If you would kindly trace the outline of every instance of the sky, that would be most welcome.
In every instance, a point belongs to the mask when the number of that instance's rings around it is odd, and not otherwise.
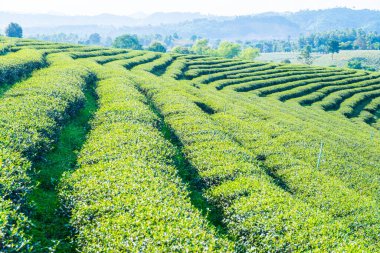
[[[223,15],[231,16],[266,12],[271,11],[281,12],[288,11],[295,11],[309,9],[322,9],[336,7],[346,7],[358,9],[375,9],[380,10],[380,0],[273,0],[208,0],[0,0],[0,11],[4,11],[22,13],[51,13],[71,15],[93,15],[105,13],[120,15],[128,15],[142,12],[148,14],[156,12],[171,12],[175,11],[184,12],[199,12],[204,14]]]

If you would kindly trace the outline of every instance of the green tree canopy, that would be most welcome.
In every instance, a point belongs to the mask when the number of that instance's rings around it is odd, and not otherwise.
[[[5,31],[6,36],[10,37],[14,37],[21,38],[23,37],[23,32],[22,28],[19,24],[15,23],[10,23],[7,27]]]
[[[260,55],[260,53],[259,49],[250,47],[248,47],[241,51],[239,58],[246,60],[253,60]]]
[[[217,50],[217,55],[222,57],[229,58],[233,58],[239,55],[241,51],[241,46],[238,44],[230,42],[225,41],[221,43],[220,44]]]
[[[126,34],[127,35],[123,35],[116,38],[113,44],[114,47],[119,48],[125,48],[129,49],[140,50],[142,49],[142,45],[140,44],[137,36],[136,35],[132,35]]]
[[[313,62],[313,60],[311,55],[312,49],[310,45],[307,45],[301,52],[298,58],[298,60],[299,60],[305,64],[311,65]]]
[[[88,40],[88,44],[92,45],[96,45],[100,44],[101,40],[101,36],[98,33],[94,33],[90,35]]]
[[[350,60],[347,64],[348,69],[349,68],[356,69],[363,69],[362,62],[359,60]]]
[[[192,50],[195,54],[204,55],[210,54],[212,50],[208,44],[209,44],[209,41],[206,39],[201,39],[196,41],[192,48]]]
[[[339,43],[337,40],[330,40],[328,44],[328,52],[332,54],[332,59],[334,54],[335,53],[339,53],[340,50]]]
[[[181,54],[191,54],[191,50],[190,52],[189,48],[185,47],[176,46],[178,47],[174,47],[171,51],[171,52]]]
[[[175,32],[172,37],[175,39],[180,39],[179,34],[178,36],[177,32]]]
[[[151,44],[148,48],[149,51],[158,52],[166,53],[165,52],[167,51],[165,46],[159,42],[155,42]]]

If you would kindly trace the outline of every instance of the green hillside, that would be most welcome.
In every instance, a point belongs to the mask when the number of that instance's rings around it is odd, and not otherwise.
[[[29,40],[13,40],[2,38],[4,48],[0,63],[0,252],[378,252],[380,231],[380,73],[374,72],[274,63],[255,62],[191,55],[181,55],[51,43]]]

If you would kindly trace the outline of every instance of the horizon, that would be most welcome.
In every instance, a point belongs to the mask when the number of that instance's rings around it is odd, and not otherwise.
[[[280,13],[287,12],[295,12],[309,10],[320,10],[336,8],[347,8],[355,10],[361,10],[365,9],[374,10],[380,10],[380,2],[375,3],[369,0],[365,0],[358,3],[352,0],[340,1],[335,0],[329,1],[309,2],[294,0],[283,1],[279,3],[274,0],[268,0],[264,3],[259,4],[243,0],[227,1],[223,1],[209,0],[206,4],[200,0],[186,1],[164,0],[151,3],[146,0],[142,0],[138,3],[128,4],[128,1],[122,5],[117,4],[118,0],[110,0],[106,2],[96,2],[87,0],[83,0],[79,3],[73,0],[68,0],[64,1],[58,0],[53,1],[43,0],[13,0],[15,1],[3,3],[0,9],[1,12],[7,12],[17,14],[44,14],[70,16],[95,16],[105,14],[123,16],[144,16],[156,13],[197,13],[205,15],[224,16],[233,16],[259,14],[269,12],[276,12]],[[73,5],[77,7],[72,8]]]

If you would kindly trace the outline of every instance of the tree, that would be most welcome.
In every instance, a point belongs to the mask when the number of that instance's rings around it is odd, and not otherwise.
[[[353,45],[351,41],[347,41],[349,42],[343,42],[339,43],[339,48],[343,50],[351,50],[353,49]]]
[[[241,51],[241,46],[238,44],[230,42],[225,41],[221,43],[220,44],[217,50],[217,55],[222,57],[229,58],[233,58],[237,56],[238,56]]]
[[[200,39],[202,40],[197,40],[194,45],[193,44],[192,50],[195,54],[202,55],[206,55],[211,53],[212,51],[208,44],[210,42],[206,39]]]
[[[119,48],[124,48],[137,50],[141,50],[142,48],[141,44],[140,44],[137,36],[136,35],[132,35],[126,34],[127,35],[123,35],[116,38],[113,44],[114,47]]]
[[[360,69],[368,71],[376,71],[376,67],[367,65],[366,63],[366,59],[364,58],[353,58],[347,63],[347,67],[349,68],[356,69]]]
[[[339,46],[339,42],[336,40],[330,40],[328,44],[328,52],[332,54],[332,60],[333,58],[334,53],[339,53],[340,48]]]
[[[174,47],[171,51],[171,52],[181,54],[191,54],[190,50],[188,49],[190,48],[184,47],[176,46],[178,47]]]
[[[194,42],[198,39],[197,35],[192,35],[190,39]]]
[[[250,47],[248,47],[241,51],[240,56],[239,54],[239,58],[246,60],[253,60],[260,55],[259,49]]]
[[[111,37],[107,37],[105,40],[104,45],[108,47],[111,46],[112,46],[113,42],[112,38]]]
[[[310,45],[307,45],[301,52],[298,58],[298,60],[299,60],[305,64],[310,65],[314,62],[313,61],[311,54],[312,50]]]
[[[154,37],[155,40],[162,41],[163,38],[161,34],[155,34]]]
[[[160,52],[165,53],[167,51],[165,47],[165,46],[158,42],[155,42],[153,43],[149,46],[147,50],[155,52]]]
[[[347,67],[353,69],[363,69],[362,62],[362,61],[355,59],[354,60],[350,60],[347,64]]]
[[[101,36],[98,33],[94,33],[90,35],[88,40],[88,44],[92,45],[96,45],[100,44],[101,40]]]
[[[171,46],[173,43],[173,38],[170,34],[169,36],[166,36],[164,40],[164,42],[167,46]]]
[[[14,37],[21,38],[23,37],[23,32],[22,28],[19,24],[15,23],[10,23],[7,27],[5,31],[6,36],[10,37]]]

